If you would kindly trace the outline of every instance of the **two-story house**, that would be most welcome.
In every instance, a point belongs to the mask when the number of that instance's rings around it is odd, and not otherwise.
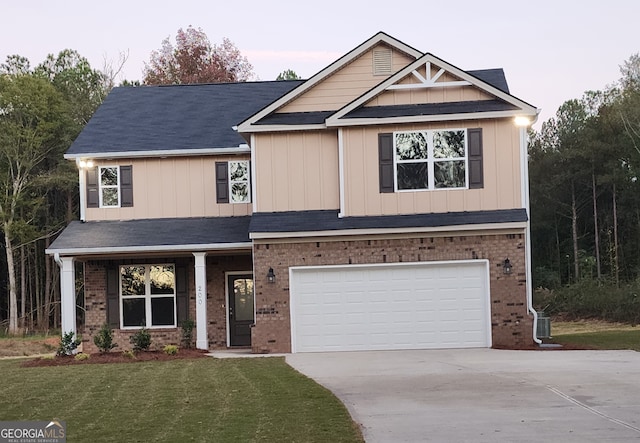
[[[63,332],[76,330],[75,262],[83,263],[85,323],[82,333],[85,350],[95,351],[92,337],[105,322],[114,329],[116,342],[127,348],[131,334],[146,325],[156,344],[179,343],[181,322],[195,320],[197,348],[251,347],[255,353],[478,347],[527,348],[535,344],[535,312],[531,305],[531,289],[526,126],[537,118],[537,108],[510,94],[502,69],[465,71],[429,53],[423,53],[383,33],[378,33],[306,81],[294,81],[114,88],[65,155],[79,167],[81,221],[72,222],[48,249],[61,267]]]

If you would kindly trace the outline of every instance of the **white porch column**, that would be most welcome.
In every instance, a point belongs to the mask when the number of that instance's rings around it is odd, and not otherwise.
[[[75,282],[75,270],[73,257],[55,257],[60,269],[61,301],[61,318],[62,334],[73,332],[77,337],[76,324],[76,305]]]
[[[207,325],[207,295],[206,262],[206,252],[194,252],[195,262],[196,305],[196,348],[207,350],[208,348]]]

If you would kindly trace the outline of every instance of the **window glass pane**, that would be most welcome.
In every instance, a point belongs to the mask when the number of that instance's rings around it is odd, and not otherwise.
[[[235,319],[240,321],[245,320],[254,320],[253,282],[253,279],[236,279],[234,282],[235,317]]]
[[[138,295],[145,295],[145,266],[123,266],[121,269],[121,292],[123,296]]]
[[[420,132],[414,132],[410,133],[399,133],[395,134],[395,138],[396,156],[397,160],[427,159],[428,154],[427,141],[427,137],[426,133]]]
[[[107,167],[105,168],[100,168],[100,184],[103,186],[118,186],[118,167]]]
[[[435,131],[433,135],[434,153],[434,158],[456,158],[465,157],[465,145],[464,140],[466,131],[462,130],[456,131]]]
[[[248,181],[249,175],[248,161],[243,161],[239,162],[229,162],[230,173],[230,177],[231,181]]]
[[[152,326],[174,326],[174,317],[175,302],[173,297],[153,297],[151,300],[151,308]]]
[[[127,299],[123,299],[122,303],[123,313],[123,326],[125,327],[129,326],[133,327],[144,326],[145,324],[145,298],[129,298]]]
[[[424,189],[428,188],[428,181],[427,162],[422,162],[420,163],[402,163],[397,165],[397,185],[399,190],[408,189]]]
[[[118,188],[102,188],[102,206],[118,206]]]
[[[452,188],[465,187],[465,161],[447,161],[443,162],[434,162],[434,170],[435,188]]]
[[[249,202],[249,188],[247,183],[233,183],[231,186],[231,201],[234,203],[242,203]]]
[[[175,279],[173,266],[167,265],[169,266],[150,266],[150,288],[151,294],[175,294]]]

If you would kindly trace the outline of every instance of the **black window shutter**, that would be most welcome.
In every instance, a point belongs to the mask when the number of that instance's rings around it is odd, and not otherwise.
[[[393,154],[393,133],[383,133],[378,135],[379,147],[379,185],[381,193],[394,193],[394,177]]]
[[[215,162],[216,178],[216,197],[217,203],[229,203],[228,173],[228,162]]]
[[[99,197],[98,174],[98,167],[86,169],[86,203],[88,208],[95,208],[99,207]]]
[[[187,320],[189,316],[188,309],[188,272],[186,266],[176,266],[176,273],[175,277],[176,281],[176,314],[178,325],[179,327],[183,321]]]
[[[469,189],[476,189],[483,188],[483,151],[482,128],[472,128],[468,130],[468,135],[469,183]]]
[[[106,271],[107,305],[107,322],[110,328],[120,329],[119,301],[119,282],[118,267],[108,267]]]
[[[132,168],[131,164],[126,166],[120,166],[120,199],[121,207],[133,207],[133,196],[132,173]]]

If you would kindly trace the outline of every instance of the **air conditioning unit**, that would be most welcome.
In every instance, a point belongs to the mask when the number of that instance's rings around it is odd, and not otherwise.
[[[551,337],[551,324],[550,317],[546,315],[541,311],[536,314],[538,315],[537,322],[537,335],[536,333],[538,339],[549,338]]]

